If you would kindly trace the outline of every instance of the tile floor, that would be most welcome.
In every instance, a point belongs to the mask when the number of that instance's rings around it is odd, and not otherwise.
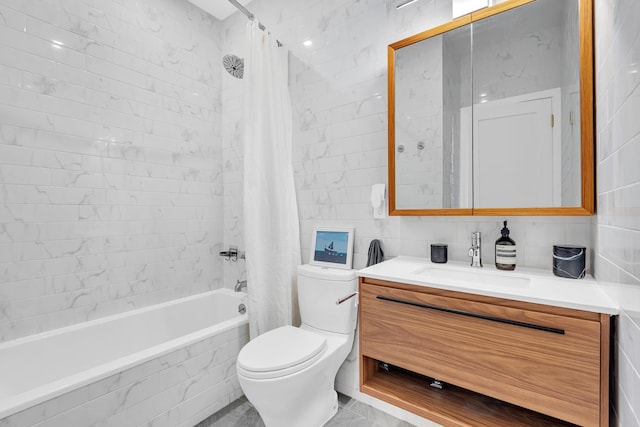
[[[339,409],[337,413],[324,427],[412,427],[413,425],[404,421],[399,420],[370,406],[343,395],[339,395]],[[196,427],[264,427],[264,423],[255,409],[247,400],[244,396],[198,424]]]

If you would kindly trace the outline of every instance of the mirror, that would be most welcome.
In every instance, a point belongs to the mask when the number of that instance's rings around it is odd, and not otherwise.
[[[389,46],[389,179],[391,215],[591,215],[594,209],[593,164],[593,104],[592,0],[509,0],[500,4],[462,17]]]

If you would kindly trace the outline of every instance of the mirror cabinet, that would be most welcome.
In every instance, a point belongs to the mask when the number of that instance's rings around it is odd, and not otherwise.
[[[591,0],[507,0],[497,5],[463,16],[445,24],[391,44],[388,49],[389,79],[389,207],[391,215],[591,215],[594,211],[593,6]]]

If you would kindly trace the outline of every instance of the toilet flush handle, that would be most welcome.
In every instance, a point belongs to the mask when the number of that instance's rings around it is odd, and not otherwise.
[[[341,298],[336,301],[336,305],[339,305],[352,298],[358,295],[358,292],[355,292],[345,297]]]

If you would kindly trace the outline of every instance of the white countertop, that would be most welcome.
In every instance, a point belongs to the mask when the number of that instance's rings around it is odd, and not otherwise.
[[[449,261],[445,264],[437,264],[423,258],[399,256],[358,271],[358,276],[375,279],[399,282],[415,285],[521,301],[615,315],[619,312],[618,307],[614,304],[591,276],[580,279],[568,279],[556,277],[549,271],[516,267],[516,271],[507,271],[497,270],[493,264],[481,268],[471,267],[465,263]]]

